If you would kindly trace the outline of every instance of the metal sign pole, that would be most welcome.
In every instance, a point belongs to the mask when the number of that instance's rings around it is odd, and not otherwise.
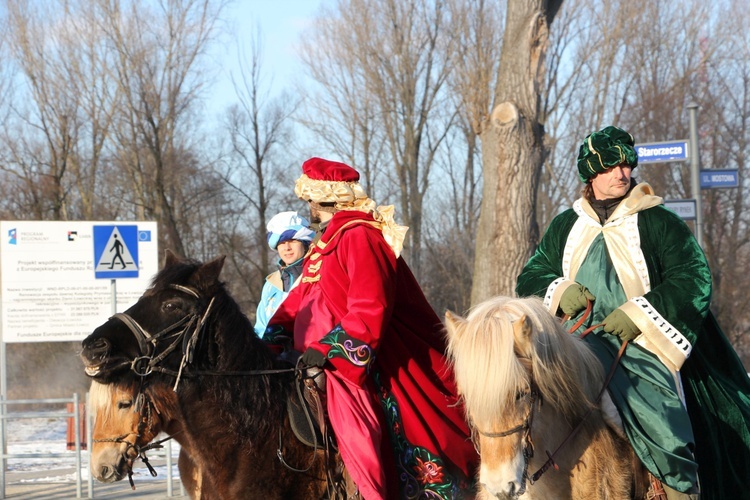
[[[695,235],[699,246],[703,247],[702,212],[702,205],[700,179],[700,164],[698,148],[697,119],[697,114],[698,104],[691,104],[687,106],[689,113],[690,143],[691,181],[691,192],[696,204]]]
[[[2,454],[0,473],[0,499],[5,499],[5,493],[7,460],[6,458],[7,452],[7,438],[5,419],[7,408],[5,402],[7,398],[7,370],[6,349],[5,342],[2,335],[2,325],[0,325],[0,444],[1,442],[0,451]]]
[[[117,313],[117,300],[116,283],[116,279],[111,279],[111,314],[113,315]]]

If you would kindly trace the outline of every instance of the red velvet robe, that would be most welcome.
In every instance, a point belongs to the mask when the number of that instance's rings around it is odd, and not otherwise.
[[[311,347],[327,355],[329,415],[348,469],[366,499],[406,497],[415,498],[423,491],[429,496],[456,498],[472,496],[472,479],[479,458],[470,440],[462,406],[458,405],[452,373],[443,354],[445,348],[443,326],[403,259],[397,258],[384,239],[378,224],[370,215],[359,211],[342,211],[336,213],[306,260],[300,285],[292,291],[270,322],[294,333],[294,348],[301,351]]]

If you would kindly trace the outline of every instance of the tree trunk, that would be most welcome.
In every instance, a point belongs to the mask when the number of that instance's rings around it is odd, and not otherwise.
[[[494,295],[513,295],[517,276],[537,244],[539,235],[535,211],[537,188],[544,159],[544,128],[540,102],[543,89],[544,58],[548,45],[549,26],[563,0],[530,0],[526,1],[509,1],[500,65],[494,99],[494,108],[480,134],[482,146],[483,194],[477,237],[471,304],[476,304]]]

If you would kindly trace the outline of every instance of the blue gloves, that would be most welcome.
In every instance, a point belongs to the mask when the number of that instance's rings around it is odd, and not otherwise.
[[[564,291],[559,304],[560,309],[571,318],[575,317],[578,313],[586,308],[588,301],[595,301],[595,296],[582,285],[575,283]]]
[[[614,309],[603,321],[603,330],[608,333],[618,336],[622,342],[632,340],[641,332],[638,328],[628,316],[627,314],[620,309]]]

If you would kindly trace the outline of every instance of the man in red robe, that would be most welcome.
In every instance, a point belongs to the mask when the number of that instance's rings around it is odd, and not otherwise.
[[[471,443],[451,371],[444,356],[443,327],[404,260],[399,256],[407,228],[393,222],[393,207],[377,207],[360,186],[358,172],[347,165],[313,157],[303,164],[303,175],[296,181],[295,194],[310,204],[312,220],[320,222],[322,235],[307,255],[300,285],[294,289],[270,321],[270,327],[293,332],[295,349],[303,353],[302,364],[322,367],[327,374],[326,393],[328,414],[346,467],[365,500],[403,498],[461,498],[473,496],[472,478],[479,458]]]

